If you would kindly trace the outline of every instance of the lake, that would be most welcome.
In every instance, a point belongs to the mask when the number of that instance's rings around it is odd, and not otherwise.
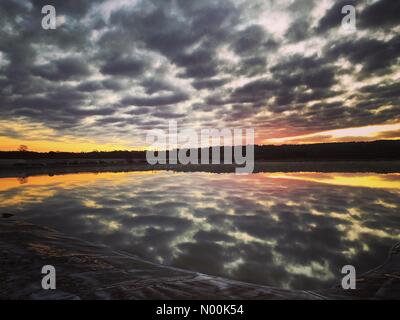
[[[46,175],[23,178],[0,178],[0,211],[15,214],[17,218],[55,229],[65,234],[126,251],[151,261],[181,268],[253,283],[293,289],[325,289],[340,280],[342,266],[349,264],[355,266],[359,275],[383,263],[391,246],[400,240],[400,174],[344,173],[295,173],[273,172],[244,175],[191,172],[153,171],[137,171],[114,173],[82,173],[50,176]]]

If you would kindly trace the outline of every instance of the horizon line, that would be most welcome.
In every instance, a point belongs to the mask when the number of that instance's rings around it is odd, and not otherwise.
[[[381,139],[370,141],[343,141],[321,142],[299,143],[273,144],[253,144],[254,147],[274,147],[297,146],[323,145],[341,144],[362,143],[370,144],[380,142],[395,142],[400,141],[400,139],[395,138],[393,139]],[[101,153],[124,152],[145,152],[150,151],[150,148],[137,148],[141,150],[117,149],[109,151],[100,150],[84,151],[61,151],[59,150],[55,151],[51,150],[49,151],[37,151],[28,149],[23,151],[19,150],[0,150],[0,153],[14,152],[21,153],[43,153],[41,154],[50,153],[73,153],[77,154],[82,153]],[[159,150],[153,150],[151,151],[165,152],[174,150],[191,149],[196,149],[200,150],[204,148],[212,148],[236,147],[234,146],[228,146],[220,145],[218,146],[198,147],[186,148],[182,148]],[[248,145],[240,145],[244,147]],[[24,144],[20,146],[25,146]]]

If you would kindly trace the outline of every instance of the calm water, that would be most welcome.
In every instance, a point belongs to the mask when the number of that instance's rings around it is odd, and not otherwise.
[[[153,261],[205,273],[261,284],[300,289],[316,289],[329,286],[337,281],[342,265],[353,264],[360,274],[382,263],[392,245],[400,240],[400,174],[264,173],[242,176],[231,174],[156,172],[132,172],[127,173],[75,174],[56,176],[38,176],[25,179],[0,178],[0,211],[14,213],[19,218],[57,229],[63,233],[130,252]]]

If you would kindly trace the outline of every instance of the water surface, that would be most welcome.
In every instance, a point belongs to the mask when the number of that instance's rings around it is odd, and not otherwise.
[[[400,240],[400,174],[260,173],[244,176],[231,174],[156,172],[147,171],[124,173],[88,173],[53,176],[35,176],[27,178],[0,178],[0,211],[16,214],[18,218],[56,229],[66,234],[94,242],[108,245],[115,249],[127,251],[152,261],[214,275],[260,284],[299,289],[318,289],[328,287],[338,280],[342,266],[348,264],[354,265],[360,274],[382,263],[392,245]]]

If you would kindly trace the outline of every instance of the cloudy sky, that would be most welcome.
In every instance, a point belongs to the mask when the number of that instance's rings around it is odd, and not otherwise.
[[[337,0],[90,0],[0,0],[0,150],[14,150],[23,143],[33,150],[45,151],[52,150],[81,151],[144,148],[146,129],[167,128],[169,120],[177,120],[180,128],[254,128],[258,144],[389,139],[400,138],[400,63],[400,0]],[[357,31],[350,33],[341,28],[342,7],[349,4],[357,8]],[[57,11],[57,30],[45,30],[41,28],[42,6],[53,4]]]

